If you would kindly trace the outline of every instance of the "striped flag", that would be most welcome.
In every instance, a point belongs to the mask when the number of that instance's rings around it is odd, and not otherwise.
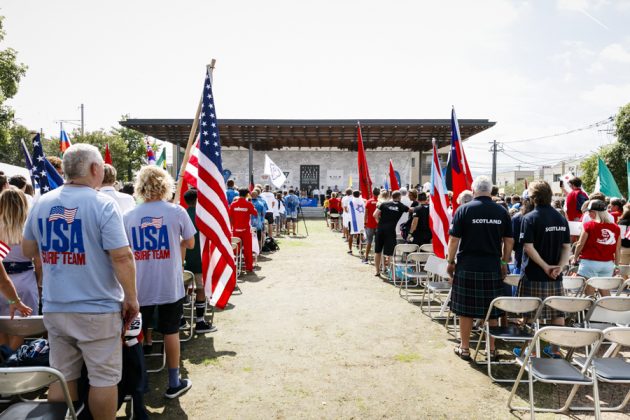
[[[9,253],[11,248],[6,244],[4,242],[0,241],[0,261],[4,259]]]
[[[433,156],[431,168],[430,207],[430,217],[429,221],[432,234],[432,242],[435,255],[440,258],[445,258],[446,254],[449,237],[448,233],[451,222],[451,218],[447,211],[446,197],[447,193],[446,186],[442,175],[441,164],[437,151],[437,144],[435,139],[433,139]]]
[[[146,151],[147,163],[150,165],[154,165],[156,164],[156,160],[155,155],[152,149],[152,147],[148,139],[145,141],[146,147]]]
[[[202,272],[206,293],[211,296],[210,303],[220,309],[225,307],[236,284],[236,273],[233,250],[231,244],[231,227],[228,215],[228,206],[222,164],[220,138],[213,97],[210,73],[208,69],[204,83],[202,106],[199,122],[199,132],[183,176],[184,189],[189,185],[196,187],[198,191],[198,199],[196,207],[196,223],[199,230],[202,261]]]
[[[465,190],[470,190],[472,185],[473,180],[471,172],[464,152],[463,143],[460,132],[459,124],[453,106],[451,118],[451,148],[449,156],[450,172],[453,196],[452,204],[454,213],[457,208],[457,197]]]
[[[59,143],[60,149],[60,153],[63,154],[71,145],[71,143],[68,136],[66,131],[63,128],[63,126],[61,126],[60,135],[60,139]]]

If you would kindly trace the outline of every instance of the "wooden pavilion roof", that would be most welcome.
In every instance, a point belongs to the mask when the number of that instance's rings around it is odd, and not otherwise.
[[[262,119],[218,119],[221,142],[223,147],[239,147],[248,148],[251,142],[254,150],[271,150],[293,148],[334,148],[344,150],[357,150],[357,120],[284,120]],[[440,147],[449,144],[451,133],[451,121],[447,119],[370,119],[361,121],[362,133],[365,149],[392,148],[415,151],[426,151],[431,149],[431,139],[436,138]],[[133,129],[157,139],[185,147],[192,125],[192,119],[128,119],[120,122],[122,126]],[[465,119],[459,121],[462,141],[495,125],[495,122],[482,119]]]

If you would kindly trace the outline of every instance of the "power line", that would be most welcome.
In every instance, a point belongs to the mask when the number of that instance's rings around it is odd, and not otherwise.
[[[572,129],[564,132],[548,135],[530,138],[504,141],[503,143],[516,143],[532,141],[550,138],[562,136],[578,132],[592,129],[604,125],[609,124],[614,121],[615,116],[611,116],[606,119],[596,122],[583,127]]]

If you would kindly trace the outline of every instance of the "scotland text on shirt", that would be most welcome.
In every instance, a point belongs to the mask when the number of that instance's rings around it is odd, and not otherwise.
[[[472,223],[475,224],[489,224],[500,225],[502,224],[502,220],[498,219],[472,219]]]

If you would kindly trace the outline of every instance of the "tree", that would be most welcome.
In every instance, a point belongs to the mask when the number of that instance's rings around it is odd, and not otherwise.
[[[22,127],[13,125],[13,118],[14,114],[13,109],[5,104],[7,100],[15,96],[18,90],[18,86],[21,79],[25,74],[27,67],[23,64],[17,62],[17,52],[10,47],[0,51],[0,159],[7,163],[14,164],[18,163],[15,151],[19,152],[19,143],[14,143],[21,133]],[[3,41],[6,33],[3,28],[4,17],[0,16],[0,42]]]
[[[131,181],[135,170],[139,169],[146,159],[146,151],[145,138],[143,134],[137,131],[124,127],[113,128],[113,133],[119,137],[123,142],[126,149],[124,152],[126,155],[127,162],[120,166],[116,166],[119,170],[126,169],[127,173],[127,180]],[[155,152],[157,152],[156,145],[154,142],[151,146]],[[129,115],[123,115],[121,120],[126,120]]]
[[[630,157],[630,102],[624,106],[620,108],[615,119],[615,134],[617,138],[617,142],[600,148],[596,154],[587,158],[581,165],[582,171],[583,188],[588,192],[593,192],[597,178],[598,164],[598,157],[602,159],[611,172],[621,192],[624,193],[628,191],[627,172],[626,162]]]

